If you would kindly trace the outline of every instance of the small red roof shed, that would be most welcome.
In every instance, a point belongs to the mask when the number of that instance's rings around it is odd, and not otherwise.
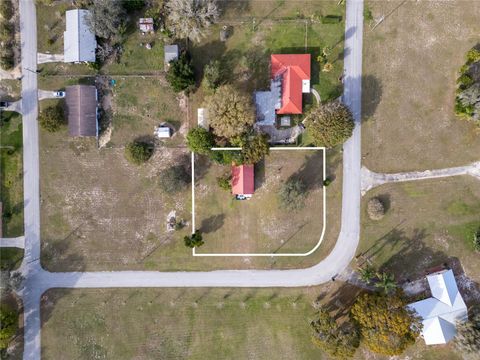
[[[231,174],[232,172],[232,178],[231,182],[232,186],[232,195],[239,195],[252,196],[254,192],[254,165],[241,165],[237,166],[232,164]]]
[[[277,114],[302,114],[302,92],[309,92],[311,72],[311,54],[271,54],[271,78],[274,79],[280,76],[282,77],[282,104],[281,108],[277,110]]]

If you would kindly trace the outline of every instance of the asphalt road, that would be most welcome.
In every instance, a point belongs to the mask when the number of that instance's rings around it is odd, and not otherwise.
[[[227,270],[204,272],[162,272],[140,271],[51,273],[42,269],[39,262],[40,248],[39,168],[38,149],[37,101],[36,50],[36,17],[34,3],[30,0],[20,0],[21,35],[22,45],[22,106],[24,117],[23,137],[24,143],[25,257],[20,269],[25,277],[23,290],[19,292],[24,301],[25,337],[24,359],[40,359],[41,354],[40,333],[40,296],[49,288],[96,288],[119,287],[295,287],[315,285],[327,282],[346,268],[354,256],[359,241],[360,223],[360,188],[361,144],[360,129],[363,20],[363,0],[347,0],[346,16],[344,93],[343,100],[352,110],[356,124],[353,136],[344,144],[343,163],[344,167],[341,230],[336,245],[330,254],[318,264],[307,269],[287,270]]]

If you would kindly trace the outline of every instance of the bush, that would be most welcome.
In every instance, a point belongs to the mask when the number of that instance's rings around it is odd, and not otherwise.
[[[195,85],[194,69],[188,56],[184,51],[177,60],[170,62],[170,68],[169,68],[166,76],[167,80],[170,84],[175,92],[188,91],[192,90]]]
[[[0,15],[3,17],[4,21],[8,21],[13,15],[13,5],[11,0],[3,0],[1,1],[0,2]]]
[[[154,146],[147,142],[139,140],[134,140],[136,141],[131,142],[126,146],[125,151],[125,155],[128,161],[135,165],[139,165],[144,163],[150,159],[153,154],[154,150]]]
[[[231,189],[231,174],[229,173],[226,174],[220,177],[217,177],[217,183],[220,188],[224,190],[230,191]]]
[[[66,123],[63,108],[59,105],[55,106],[51,106],[41,111],[38,118],[41,128],[49,132],[55,132],[60,130]]]
[[[474,81],[470,75],[464,73],[457,79],[457,83],[461,88],[465,89],[474,83]]]
[[[0,350],[5,350],[8,346],[10,341],[15,334],[17,330],[18,326],[18,313],[9,307],[5,305],[1,305],[0,308]]]
[[[306,194],[306,187],[303,181],[299,179],[294,179],[292,178],[286,181],[281,188],[279,194],[279,199],[282,206],[283,207],[289,210],[296,210],[300,209],[304,206],[304,202]]]
[[[211,60],[204,68],[204,77],[205,85],[209,90],[214,90],[221,85],[223,78],[221,64],[219,60]]]
[[[137,11],[143,9],[143,8],[145,5],[145,0],[123,0],[122,4],[124,8],[127,12]]]
[[[191,151],[197,153],[207,155],[211,152],[211,148],[215,146],[214,136],[210,132],[205,129],[201,127],[197,127],[190,129],[186,137],[188,146]]]
[[[471,63],[475,62],[480,61],[480,50],[476,49],[477,48],[473,48],[468,51],[466,56],[467,60],[467,63]]]
[[[210,159],[215,162],[219,164],[226,165],[230,165],[233,163],[239,165],[243,164],[243,158],[241,152],[239,151],[221,150],[223,151],[212,151],[210,154]]]
[[[327,177],[323,182],[323,186],[327,187],[332,183],[332,179],[331,179]]]
[[[461,99],[457,96],[455,103],[454,111],[455,109],[455,114],[460,116],[471,117],[473,114],[475,109],[474,105],[470,104],[464,104]]]
[[[200,231],[196,229],[195,233],[190,236],[185,236],[184,239],[185,246],[189,247],[190,248],[199,247],[204,244],[204,242]]]
[[[342,16],[338,15],[327,15],[321,17],[321,23],[324,24],[336,24],[341,22],[342,20]]]
[[[162,190],[167,193],[175,193],[180,191],[184,189],[191,181],[191,174],[187,171],[183,165],[176,165],[162,171],[159,175],[159,184]]]
[[[474,249],[478,252],[480,252],[480,227],[478,230],[474,232],[473,237],[473,241]]]
[[[370,199],[367,206],[367,211],[370,218],[370,219],[374,220],[378,220],[382,219],[385,214],[385,208],[383,204],[379,198],[373,197],[375,198]]]

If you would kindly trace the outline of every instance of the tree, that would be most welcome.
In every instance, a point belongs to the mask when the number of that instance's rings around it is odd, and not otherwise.
[[[282,186],[279,193],[279,198],[281,205],[285,208],[289,210],[297,210],[303,207],[306,194],[306,187],[303,181],[299,179],[293,178],[289,178]]]
[[[262,160],[265,156],[269,154],[269,145],[268,141],[269,137],[267,134],[254,134],[256,135],[246,136],[240,145],[242,148],[241,154],[242,154],[243,163],[248,164],[253,164],[257,163]]]
[[[368,201],[367,207],[367,211],[370,218],[370,219],[374,220],[378,220],[382,219],[385,214],[385,208],[382,202],[379,198],[375,197]]]
[[[470,320],[464,323],[457,324],[457,333],[454,339],[454,343],[457,349],[462,352],[469,353],[473,353],[480,354],[480,313],[476,311],[472,316]]]
[[[224,190],[230,191],[231,189],[231,174],[229,173],[226,174],[220,177],[217,177],[217,183],[220,188]]]
[[[314,107],[306,118],[305,123],[307,129],[310,133],[314,140],[315,145],[320,146],[333,147],[346,141],[352,134],[354,126],[353,117],[349,109],[341,103],[335,101],[316,107]]]
[[[121,0],[95,0],[89,9],[90,11],[89,16],[86,17],[86,23],[97,36],[106,40],[114,40],[115,37],[123,32],[125,28],[125,11]]]
[[[218,20],[219,16],[219,11],[215,0],[168,0],[166,6],[170,28],[174,33],[177,38],[187,38],[193,41],[198,42],[202,39],[201,38],[206,36],[207,28]]]
[[[475,251],[480,252],[480,227],[479,229],[475,231],[472,238],[473,242],[473,244]]]
[[[195,83],[195,77],[193,67],[187,53],[183,52],[178,59],[170,62],[170,66],[166,75],[167,80],[170,84],[175,92],[178,92],[186,90],[188,92],[194,87]]]
[[[198,230],[197,230],[190,236],[185,236],[184,238],[185,246],[189,247],[190,248],[199,247],[204,244],[204,243],[201,232]]]
[[[65,121],[64,112],[61,106],[57,105],[58,106],[50,106],[40,112],[39,117],[38,116],[40,126],[45,130],[49,132],[55,132],[61,129],[65,125]]]
[[[215,93],[207,98],[206,105],[208,109],[209,122],[215,135],[222,137],[231,138],[242,134],[248,131],[255,122],[255,117],[253,108],[251,98],[241,93],[233,87],[229,85],[224,85],[219,87]]]
[[[204,76],[205,86],[210,90],[215,90],[221,84],[223,79],[223,75],[221,63],[219,60],[211,60],[204,68]]]
[[[154,146],[152,144],[142,140],[135,140],[126,145],[125,151],[125,155],[128,161],[136,165],[140,165],[148,161],[153,154],[154,150]]]
[[[184,165],[176,165],[162,171],[159,175],[159,184],[162,190],[167,193],[175,193],[180,191],[184,189],[191,181],[191,175],[186,170]]]
[[[394,276],[395,275],[383,272],[378,274],[377,275],[379,281],[374,286],[380,289],[381,289],[387,294],[389,293],[397,287],[397,285],[394,279]]]
[[[352,319],[358,324],[361,338],[366,346],[372,351],[377,353],[391,356],[400,354],[409,346],[414,344],[420,333],[421,327],[421,322],[411,311],[406,308],[406,302],[400,290],[390,295],[379,293],[367,293],[359,296],[352,307],[351,312]]]
[[[122,4],[124,8],[127,12],[131,12],[136,11],[143,9],[144,6],[145,8],[145,0],[123,0]]]
[[[191,151],[197,153],[207,155],[211,152],[211,148],[215,146],[214,136],[210,132],[205,129],[201,127],[197,127],[190,129],[186,137],[188,146]]]
[[[318,313],[318,318],[310,323],[314,333],[313,342],[330,356],[339,359],[347,359],[352,357],[359,345],[359,338],[357,330],[353,327],[339,326],[336,322],[325,309],[320,309]]]
[[[359,272],[361,280],[368,284],[370,284],[377,274],[375,269],[372,265],[368,264],[366,266],[359,269]]]
[[[0,350],[3,350],[7,348],[10,341],[15,334],[17,330],[18,326],[18,313],[6,305],[2,304],[0,307]]]

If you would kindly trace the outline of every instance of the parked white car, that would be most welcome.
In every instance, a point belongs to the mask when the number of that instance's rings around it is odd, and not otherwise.
[[[54,91],[54,97],[59,98],[64,98],[65,96],[65,91]]]

